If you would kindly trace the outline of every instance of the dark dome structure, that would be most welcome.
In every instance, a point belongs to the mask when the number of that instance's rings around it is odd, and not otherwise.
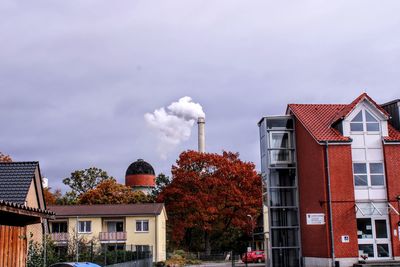
[[[151,175],[155,175],[155,173],[153,167],[148,163],[142,159],[138,159],[138,160],[132,163],[128,168],[126,172],[126,176],[130,175],[145,174]]]
[[[152,166],[148,163],[142,159],[138,159],[138,160],[132,163],[128,168],[126,172],[125,179],[125,185],[144,191],[149,190],[149,188],[151,188],[155,187],[155,172]]]

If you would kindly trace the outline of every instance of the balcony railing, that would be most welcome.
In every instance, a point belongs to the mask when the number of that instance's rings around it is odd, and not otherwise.
[[[51,233],[51,239],[56,242],[67,242],[69,237],[69,233]]]
[[[127,239],[127,235],[126,232],[100,232],[99,235],[99,240],[102,241],[124,241]]]

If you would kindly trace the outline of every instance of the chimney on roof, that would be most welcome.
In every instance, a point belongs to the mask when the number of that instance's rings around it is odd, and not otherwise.
[[[205,151],[205,118],[203,117],[199,117],[198,120],[197,125],[198,123],[198,151],[202,153],[206,152]]]
[[[48,188],[48,179],[43,177],[42,180],[42,184],[43,188]]]
[[[390,115],[389,123],[396,129],[400,131],[400,99],[397,99],[381,105],[381,107],[385,109]]]

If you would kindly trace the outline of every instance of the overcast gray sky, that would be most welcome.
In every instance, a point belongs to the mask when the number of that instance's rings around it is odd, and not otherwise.
[[[161,159],[157,152],[157,137],[146,125],[144,114],[169,104],[184,96],[191,96],[194,102],[201,104],[206,114],[206,149],[210,152],[220,152],[224,149],[239,152],[243,160],[255,162],[259,169],[259,147],[257,122],[263,115],[284,114],[287,103],[348,103],[365,90],[379,103],[400,97],[400,1],[271,1],[227,0],[137,1],[65,0],[33,1],[1,0],[0,6],[0,151],[11,155],[15,161],[38,160],[43,174],[53,188],[62,187],[61,180],[75,170],[95,166],[102,168],[122,182],[128,165],[140,157],[151,163],[157,172],[168,172],[182,150],[197,148],[196,133],[167,154],[166,159]]]

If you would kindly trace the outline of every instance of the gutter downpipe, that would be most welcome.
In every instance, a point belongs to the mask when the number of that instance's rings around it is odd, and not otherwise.
[[[155,239],[154,256],[154,261],[157,262],[158,257],[157,253],[158,255],[158,225],[157,214],[155,208],[155,204],[153,201],[153,208],[155,220]]]
[[[78,241],[79,237],[78,235],[79,225],[79,216],[76,216],[76,262],[80,261],[79,260],[79,239]]]
[[[335,267],[335,257],[334,240],[333,223],[332,212],[331,193],[331,182],[330,175],[329,160],[328,141],[325,141],[325,147],[326,167],[327,176],[328,190],[328,195],[329,215],[329,224],[331,241],[331,245],[332,267]]]

